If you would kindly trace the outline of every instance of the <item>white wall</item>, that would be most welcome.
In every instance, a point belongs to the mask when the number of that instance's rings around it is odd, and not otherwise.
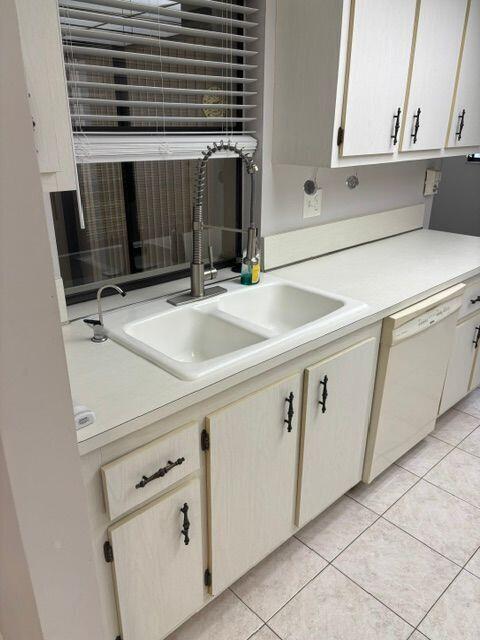
[[[323,190],[322,216],[303,220],[303,182],[315,174],[314,168],[285,165],[272,165],[271,158],[273,127],[273,113],[276,0],[265,0],[265,57],[263,111],[263,133],[260,150],[262,157],[262,189],[261,202],[262,210],[261,231],[263,236],[294,229],[415,204],[424,203],[423,190],[425,169],[434,163],[427,161],[406,162],[388,166],[382,165],[363,167],[356,169],[318,169],[317,182]],[[348,189],[344,179],[357,171],[360,184],[355,190]]]
[[[15,0],[2,0],[2,14],[0,22],[0,301],[0,484],[0,630],[6,640],[104,640],[85,493],[77,448],[66,362],[56,298],[55,284],[38,163],[35,155],[32,123],[23,68]]]

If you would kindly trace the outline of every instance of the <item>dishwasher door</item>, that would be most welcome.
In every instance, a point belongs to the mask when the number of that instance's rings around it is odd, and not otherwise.
[[[369,482],[404,454],[434,429],[453,341],[458,314],[462,301],[463,285],[458,285],[385,319],[383,325],[372,411],[365,461],[363,480]]]

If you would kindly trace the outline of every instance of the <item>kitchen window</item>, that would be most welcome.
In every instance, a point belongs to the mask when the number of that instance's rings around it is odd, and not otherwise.
[[[230,140],[251,153],[256,149],[255,137],[257,30],[255,1],[193,0],[186,3],[161,0],[136,2],[125,0],[58,0],[80,199],[73,191],[52,195],[54,221],[61,272],[69,302],[92,296],[98,285],[114,281],[134,287],[186,275],[191,257],[191,222],[192,196],[199,151],[215,141]],[[245,190],[241,165],[234,155],[220,155],[209,163],[206,196],[207,224],[238,229],[242,223],[242,202]],[[213,246],[216,266],[233,265],[241,250],[241,235],[218,229],[205,230],[205,243]]]

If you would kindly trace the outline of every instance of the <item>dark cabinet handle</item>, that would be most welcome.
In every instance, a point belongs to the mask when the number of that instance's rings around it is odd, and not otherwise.
[[[185,462],[185,458],[181,457],[174,461],[168,461],[167,465],[158,469],[155,473],[148,477],[144,475],[140,481],[135,485],[135,488],[138,489],[145,487],[149,483],[155,479],[164,477],[167,473],[175,467],[179,466]]]
[[[285,402],[288,403],[287,417],[288,418],[283,421],[287,424],[287,431],[290,432],[292,431],[292,422],[294,414],[294,410],[293,405],[294,395],[291,391],[289,395],[286,399],[285,397]]]
[[[480,295],[478,296],[476,297],[478,298],[471,299],[471,304],[475,304],[480,302]]]
[[[391,135],[391,139],[393,140],[393,146],[397,145],[398,141],[398,133],[400,128],[400,124],[401,108],[398,108],[397,112],[393,117],[394,122],[394,126],[393,135]]]
[[[319,400],[319,404],[322,408],[322,413],[326,412],[327,408],[326,404],[328,396],[328,377],[326,374],[323,379],[324,380],[321,380],[319,384],[322,389],[321,395],[321,399]]]
[[[411,137],[414,145],[417,141],[418,137],[418,132],[420,125],[420,120],[421,110],[422,109],[418,108],[416,114],[414,114],[413,119],[413,132],[411,133]]]
[[[462,137],[462,133],[465,125],[465,115],[466,111],[464,108],[460,114],[459,114],[456,134],[457,140],[460,141]]]
[[[184,503],[183,507],[180,510],[181,513],[183,513],[183,527],[181,533],[184,537],[184,545],[188,545],[190,541],[189,532],[190,526],[190,522],[188,518],[188,512],[189,508],[187,503]]]
[[[474,338],[473,342],[475,349],[477,349],[479,345],[480,337],[480,325],[475,328],[476,332],[475,338]]]

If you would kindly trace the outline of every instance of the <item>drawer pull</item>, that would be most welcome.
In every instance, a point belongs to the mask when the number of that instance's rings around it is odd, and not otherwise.
[[[416,114],[413,115],[413,130],[411,134],[411,138],[414,145],[415,144],[417,143],[418,136],[418,132],[420,125],[420,120],[421,110],[422,109],[418,108]]]
[[[159,469],[152,475],[148,477],[144,475],[141,480],[135,486],[136,490],[142,488],[155,479],[164,477],[170,470],[177,466],[179,466],[185,462],[185,458],[182,457],[173,462],[168,460],[167,465]]]
[[[190,522],[188,516],[188,512],[189,508],[187,503],[184,503],[183,507],[180,510],[183,515],[183,527],[181,533],[184,537],[184,545],[188,545],[190,541],[189,532],[190,526]]]
[[[319,383],[322,388],[321,399],[319,400],[319,404],[322,408],[322,413],[325,413],[327,409],[326,402],[327,404],[328,392],[328,377],[326,374],[323,379]]]
[[[287,417],[284,421],[287,425],[287,431],[290,432],[292,431],[292,422],[294,414],[294,410],[293,405],[294,395],[291,391],[289,395],[286,399],[285,397],[285,402],[288,403]]]
[[[476,297],[477,298],[471,299],[471,304],[475,304],[480,302],[480,295]]]
[[[475,328],[476,330],[476,335],[473,341],[473,342],[475,349],[477,349],[479,345],[480,337],[480,325]]]
[[[393,146],[397,145],[398,141],[398,135],[400,127],[401,108],[399,107],[396,114],[393,116],[394,124],[394,130],[392,136],[391,134],[391,138],[393,141]]]

